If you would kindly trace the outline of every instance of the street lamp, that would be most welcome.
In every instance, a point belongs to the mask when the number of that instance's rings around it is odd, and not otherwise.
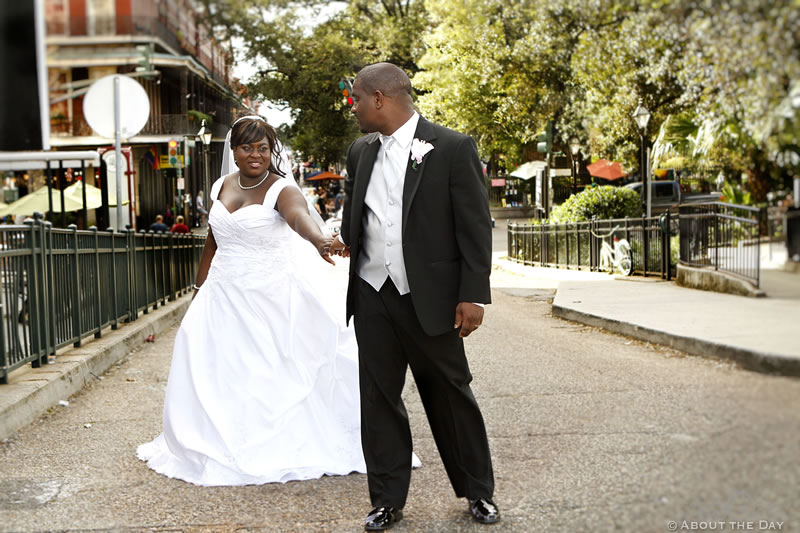
[[[203,186],[204,196],[204,208],[208,209],[206,206],[210,200],[209,199],[209,173],[210,175],[209,166],[209,148],[212,138],[213,133],[209,130],[206,130],[206,122],[204,118],[201,123],[201,127],[197,134],[197,135],[202,141],[204,148],[203,152],[204,168]]]
[[[641,140],[641,165],[640,167],[642,175],[642,190],[644,191],[645,211],[648,219],[651,215],[652,194],[650,184],[648,168],[648,160],[646,150],[646,129],[651,116],[649,111],[642,105],[642,99],[639,99],[639,103],[632,116],[638,126]]]
[[[570,150],[572,155],[573,189],[573,194],[577,193],[577,187],[578,165],[577,157],[580,150],[580,146],[577,139],[573,138],[570,143]]]

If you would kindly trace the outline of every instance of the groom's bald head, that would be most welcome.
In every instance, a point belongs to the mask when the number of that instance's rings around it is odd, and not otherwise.
[[[406,122],[414,112],[410,80],[404,71],[395,65],[388,63],[376,63],[365,67],[360,70],[353,85],[353,95],[354,103],[350,111],[355,115],[360,129],[363,133],[380,132],[386,135],[390,135]]]
[[[363,90],[368,93],[373,93],[378,90],[385,95],[398,101],[398,103],[406,103],[410,106],[412,102],[411,95],[412,89],[410,80],[406,73],[399,67],[390,63],[383,62],[369,65],[361,69],[358,74],[357,78],[360,82]]]

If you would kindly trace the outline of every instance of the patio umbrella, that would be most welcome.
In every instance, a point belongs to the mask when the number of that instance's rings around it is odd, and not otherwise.
[[[621,163],[617,162],[609,161],[605,159],[599,159],[591,164],[587,165],[587,170],[591,176],[604,179],[611,181],[625,177],[628,174],[623,171]]]
[[[102,190],[92,185],[86,184],[81,180],[76,182],[69,186],[64,190],[65,196],[69,196],[77,201],[80,205],[79,209],[82,209],[82,187],[86,186],[87,209],[95,209],[102,206]],[[116,199],[115,195],[109,192],[108,199],[109,207],[116,207]],[[54,204],[54,211],[60,212],[60,198],[58,202],[58,207]],[[129,201],[123,201],[123,205],[128,205]]]
[[[328,171],[324,171],[317,174],[315,174],[310,177],[305,177],[304,181],[308,182],[309,181],[317,181],[326,179],[341,180],[345,179],[344,176],[339,175]]]
[[[11,215],[30,215],[37,211],[45,214],[49,209],[47,194],[47,187],[41,187],[35,191],[4,207],[0,208],[0,216]],[[77,211],[83,208],[82,191],[83,182],[79,181],[64,189],[64,208],[65,212]],[[87,209],[96,209],[102,205],[101,190],[88,184],[87,189]],[[53,188],[51,192],[53,211],[57,213],[61,213],[61,199],[60,190]],[[112,207],[116,205],[116,198],[109,194],[109,203]]]
[[[542,161],[530,161],[521,165],[512,172],[511,171],[510,176],[525,180],[531,179],[536,176],[538,172],[545,168],[546,164]]]

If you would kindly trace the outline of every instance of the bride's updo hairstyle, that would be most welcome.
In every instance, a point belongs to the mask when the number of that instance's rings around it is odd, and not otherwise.
[[[260,119],[246,118],[240,118],[234,124],[231,131],[230,143],[232,150],[243,144],[250,144],[260,142],[266,137],[270,150],[271,154],[269,171],[285,178],[285,174],[280,168],[280,146],[277,139],[277,134],[273,127],[264,120]]]

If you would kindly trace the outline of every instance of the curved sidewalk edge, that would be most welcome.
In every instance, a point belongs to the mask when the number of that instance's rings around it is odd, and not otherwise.
[[[68,399],[100,376],[114,364],[123,359],[143,343],[150,334],[156,335],[179,323],[191,303],[191,295],[187,295],[142,315],[134,322],[121,324],[117,330],[106,327],[101,338],[95,339],[91,336],[84,338],[82,346],[77,348],[64,348],[58,352],[55,362],[35,369],[28,365],[11,373],[8,385],[0,385],[0,441],[5,440],[21,428],[36,420],[50,408],[58,405],[59,401]]]
[[[502,290],[508,286],[557,289],[552,304],[552,314],[557,317],[593,326],[641,340],[671,347],[689,354],[735,361],[742,368],[767,374],[800,377],[800,333],[796,330],[800,320],[800,291],[782,290],[766,291],[778,297],[753,298],[687,288],[656,278],[610,276],[604,273],[526,266],[507,260],[504,253],[494,252],[493,259],[492,288]]]
[[[800,358],[771,353],[762,352],[694,337],[685,336],[670,332],[657,330],[632,323],[595,315],[559,305],[555,301],[552,306],[553,316],[591,326],[599,327],[608,331],[645,341],[670,347],[692,355],[733,360],[743,368],[762,373],[796,377],[800,377]]]

